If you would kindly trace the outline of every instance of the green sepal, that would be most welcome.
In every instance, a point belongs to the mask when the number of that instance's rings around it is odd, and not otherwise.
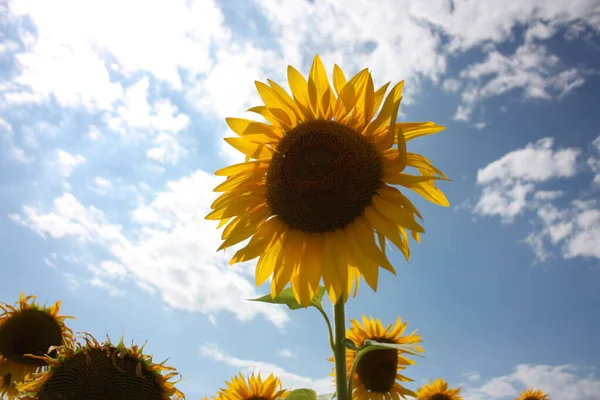
[[[311,389],[297,389],[292,391],[286,396],[286,400],[317,400],[317,395],[315,391]]]
[[[274,298],[272,298],[270,294],[265,295],[261,297],[253,299],[246,299],[252,301],[256,301],[274,304],[282,304],[287,305],[289,309],[294,310],[305,308],[303,305],[296,300],[292,289],[288,287],[282,290],[281,293]],[[325,288],[321,286],[317,289],[317,293],[308,305],[319,309],[323,309],[321,303],[325,292]]]
[[[354,351],[360,350],[359,349],[357,345],[350,339],[348,338],[344,338],[342,341],[345,347]]]
[[[358,352],[361,356],[369,352],[374,350],[389,349],[393,349],[398,350],[404,353],[409,353],[409,354],[424,358],[424,357],[418,353],[421,353],[420,346],[413,344],[406,344],[384,343],[378,342],[374,340],[368,339],[364,341],[364,343],[358,350]]]

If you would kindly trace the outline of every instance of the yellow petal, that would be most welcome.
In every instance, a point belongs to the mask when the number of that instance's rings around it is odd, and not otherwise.
[[[446,197],[442,191],[427,182],[419,182],[414,184],[404,185],[408,188],[414,191],[426,199],[433,203],[441,206],[448,207],[449,203]]]
[[[270,160],[266,159],[264,160],[260,160],[243,163],[235,164],[222,168],[213,173],[217,176],[228,176],[235,175],[241,173],[245,173],[249,175],[257,171],[265,171],[269,168],[267,164]]]
[[[290,280],[292,274],[301,259],[301,254],[295,251],[299,246],[302,239],[300,230],[289,230],[286,234],[283,240],[283,248],[280,257],[277,262],[277,266],[271,286],[271,296],[274,297],[279,294]]]
[[[398,123],[396,126],[397,131],[402,134],[407,142],[413,139],[418,137],[423,136],[434,134],[446,129],[445,127],[438,125],[433,122],[420,122],[416,123]]]
[[[337,95],[339,96],[341,93],[342,89],[345,85],[346,83],[346,79],[343,70],[336,64],[334,65],[333,80],[333,84]]]
[[[391,82],[387,82],[386,84],[381,87],[375,92],[374,99],[374,112],[378,111],[380,107],[386,92]]]
[[[278,256],[281,250],[281,243],[282,245],[281,234],[271,242],[267,247],[265,252],[261,254],[257,263],[255,277],[255,285],[259,286],[263,284],[273,272],[276,262]]]
[[[258,228],[256,232],[246,246],[236,252],[229,264],[251,260],[257,257],[264,252],[268,244],[287,230],[286,226],[277,218],[275,217],[268,220]]]
[[[304,118],[301,118],[305,121],[315,119],[315,117],[309,106],[308,93],[308,85],[306,80],[293,66],[288,66],[288,81],[293,97],[298,108]]]
[[[381,215],[388,218],[398,225],[414,231],[422,233],[424,232],[424,228],[417,223],[409,212],[397,205],[388,201],[380,196],[376,195],[372,197],[373,204]]]
[[[252,112],[260,115],[271,124],[275,127],[284,131],[290,130],[292,126],[296,124],[295,122],[296,120],[294,114],[294,124],[290,118],[290,117],[285,111],[279,108],[269,108],[265,106],[255,106],[248,109],[247,112]]]
[[[228,137],[223,139],[230,145],[249,157],[255,159],[260,159],[272,157],[273,151],[267,144],[254,143],[244,139],[245,138],[232,138]]]
[[[296,116],[300,120],[304,120],[303,116],[293,98],[279,85],[275,82],[269,79],[267,79],[270,85],[274,92],[283,103],[287,105],[289,109],[293,110]]]
[[[327,119],[327,115],[330,114],[330,87],[326,70],[319,56],[315,55],[309,75],[308,84],[308,92],[310,108],[316,116],[318,118],[323,118]]]
[[[353,231],[353,225],[351,224],[346,227],[346,242],[350,253],[354,262],[353,263],[360,271],[368,285],[375,291],[377,290],[379,266],[370,258],[363,253],[361,247],[356,238],[356,235]]]
[[[272,88],[261,82],[256,81],[255,83],[257,90],[263,101],[266,107],[270,109],[279,109],[283,114],[287,116],[287,119],[291,121],[296,122],[296,116],[293,107],[281,98]]]
[[[354,233],[356,237],[358,245],[359,245],[364,255],[372,259],[379,266],[395,274],[395,270],[381,249],[378,248],[375,242],[373,228],[363,216],[355,220],[354,225]]]
[[[380,214],[376,209],[372,207],[365,208],[365,216],[368,220],[371,225],[379,232],[385,235],[394,245],[401,250],[407,246],[407,244],[405,244],[400,236],[400,232],[396,224],[395,224],[390,220]]]
[[[406,174],[401,173],[387,176],[384,176],[384,181],[389,184],[400,185],[404,186],[409,187],[409,185],[415,185],[420,183],[429,182],[436,180],[449,180],[441,177],[429,176],[417,176]]]
[[[407,209],[420,218],[423,219],[422,215],[420,213],[413,203],[397,189],[385,184],[379,189],[378,193],[384,198],[393,203],[401,204],[405,208]]]
[[[226,118],[226,122],[231,129],[240,136],[255,135],[263,135],[272,139],[272,141],[277,142],[283,135],[282,131],[271,125],[255,121],[239,118]]]
[[[216,209],[207,215],[204,219],[211,220],[217,220],[223,218],[228,218],[243,214],[262,203],[265,199],[261,196],[246,196],[238,201],[227,204]]]
[[[428,171],[433,174],[437,174],[447,179],[449,178],[442,172],[433,166],[433,164],[425,157],[421,155],[409,152],[407,155],[407,165],[418,169],[421,171]]]

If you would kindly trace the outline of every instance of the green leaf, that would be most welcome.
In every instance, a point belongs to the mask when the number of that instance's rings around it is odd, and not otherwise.
[[[274,304],[283,304],[287,305],[289,309],[294,310],[304,308],[302,304],[297,301],[294,296],[292,289],[288,287],[282,290],[280,294],[273,298],[268,294],[258,298],[248,300],[252,301],[256,301]],[[317,294],[312,298],[310,306],[318,308],[322,308],[321,304],[323,296],[325,292],[325,288],[321,286],[318,289]]]
[[[356,351],[359,349],[356,345],[351,339],[345,338],[342,341],[345,347],[350,349]]]
[[[367,339],[358,351],[362,353],[361,355],[373,350],[384,349],[395,349],[407,353],[421,357],[424,356],[420,355],[419,346],[415,344],[404,344],[384,343],[378,342],[374,340]]]
[[[315,391],[310,389],[298,389],[292,391],[286,396],[286,400],[317,400],[317,395]]]

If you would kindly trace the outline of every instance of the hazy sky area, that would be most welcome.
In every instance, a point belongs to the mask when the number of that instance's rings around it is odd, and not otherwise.
[[[411,390],[438,376],[463,389],[466,400],[510,400],[529,384],[550,393],[553,400],[600,400],[600,203],[600,2],[596,0],[315,1],[245,0],[0,0],[0,301],[15,302],[22,290],[44,302],[63,301],[62,312],[77,317],[69,326],[100,338],[125,336],[125,343],[148,341],[146,350],[179,370],[185,379],[178,386],[190,400],[212,395],[238,372],[276,372],[286,388],[311,387],[319,393],[333,393],[326,327],[315,309],[291,312],[283,307],[244,301],[268,292],[270,284],[254,287],[254,262],[227,266],[233,251],[215,252],[221,243],[215,222],[203,219],[216,196],[212,190],[221,180],[212,171],[244,159],[221,139],[229,135],[225,117],[251,117],[243,111],[260,103],[253,81],[271,79],[287,88],[286,69],[291,63],[306,75],[317,52],[331,74],[335,62],[351,75],[368,66],[377,85],[406,80],[400,121],[434,121],[448,130],[409,142],[409,150],[424,155],[453,180],[439,183],[452,205],[446,209],[409,194],[423,214],[426,232],[421,244],[414,243],[408,264],[398,250],[390,254],[398,276],[382,271],[377,294],[363,282],[357,298],[348,303],[348,318],[372,315],[387,325],[400,316],[423,335],[425,357],[406,370]]]

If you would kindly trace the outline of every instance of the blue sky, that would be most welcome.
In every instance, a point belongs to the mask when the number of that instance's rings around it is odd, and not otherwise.
[[[22,290],[50,303],[62,298],[64,313],[76,316],[72,329],[103,336],[148,342],[146,349],[160,360],[167,358],[186,378],[179,386],[190,399],[214,394],[233,374],[255,370],[278,373],[286,387],[313,387],[320,393],[332,392],[325,325],[314,310],[290,312],[278,307],[243,301],[267,293],[268,287],[253,287],[253,263],[227,267],[232,252],[217,253],[220,235],[205,217],[213,198],[214,170],[241,159],[221,139],[229,135],[223,118],[242,116],[246,108],[260,103],[253,82],[270,78],[285,85],[286,66],[291,63],[305,74],[318,51],[330,72],[335,62],[350,74],[369,66],[377,84],[406,79],[401,121],[434,121],[448,127],[443,133],[410,142],[409,150],[425,155],[454,181],[440,184],[452,204],[448,210],[414,197],[426,220],[422,244],[414,244],[409,264],[396,251],[390,256],[399,273],[394,278],[383,271],[376,295],[363,282],[357,298],[348,304],[348,316],[373,315],[391,324],[399,315],[422,334],[427,357],[405,372],[415,380],[412,390],[431,378],[444,377],[453,385],[462,385],[467,400],[512,399],[523,386],[533,385],[549,392],[554,400],[599,399],[600,322],[594,316],[600,306],[600,209],[597,201],[600,187],[600,40],[600,7],[596,1],[449,1],[358,2],[162,0],[153,1],[10,0],[0,3],[0,229],[3,278],[0,282],[1,301],[14,302]]]

